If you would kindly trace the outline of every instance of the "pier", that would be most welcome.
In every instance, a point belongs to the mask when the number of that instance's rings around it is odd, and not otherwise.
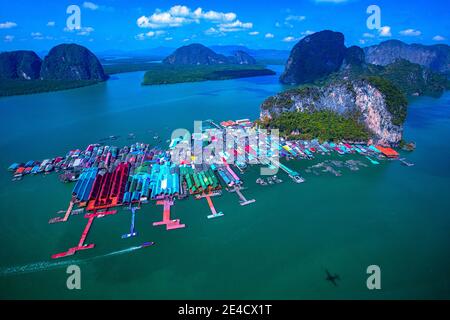
[[[273,159],[269,160],[264,164],[269,165],[272,163],[272,165],[279,168],[289,175],[288,176],[295,182],[298,183],[304,182],[304,180],[300,175],[299,173],[293,170],[282,164],[277,160]]]
[[[373,164],[376,165],[380,164],[379,163],[379,162],[375,160],[368,156],[365,157]]]
[[[216,209],[215,208],[210,195],[205,195],[205,197],[207,200],[209,207],[211,211],[211,215],[208,215],[207,218],[209,219],[223,216],[224,214],[221,212],[217,213]]]
[[[137,232],[135,230],[135,211],[139,208],[133,207],[131,209],[131,220],[130,233],[122,235],[121,237],[122,239],[126,239],[132,237],[137,236]]]
[[[244,206],[255,202],[256,201],[255,199],[247,200],[243,194],[242,195],[241,189],[239,186],[235,185],[232,187],[234,188],[229,191],[233,192],[237,192],[235,193],[239,196],[240,200],[239,202],[241,206]]]
[[[57,217],[50,219],[48,223],[51,224],[61,222],[66,222],[71,214],[73,209],[73,207],[75,204],[75,199],[72,199],[70,202],[68,207],[63,218],[59,217]]]
[[[95,247],[95,244],[84,244],[93,222],[95,218],[115,214],[118,212],[116,211],[110,211],[108,212],[101,212],[97,213],[87,214],[85,216],[88,220],[84,230],[83,231],[78,244],[76,247],[69,248],[66,252],[58,253],[51,256],[52,259],[56,259],[64,257],[73,255],[78,251],[82,250],[91,249]]]
[[[404,158],[400,158],[399,161],[404,165],[409,167],[414,166],[414,163],[409,162]]]
[[[164,200],[160,200],[155,203],[158,205],[163,205],[164,209],[163,214],[163,220],[158,222],[154,222],[153,225],[154,226],[166,225],[166,230],[171,230],[175,229],[184,228],[186,224],[180,224],[180,220],[176,219],[172,220],[170,217],[170,209],[173,204],[173,200],[166,199]]]

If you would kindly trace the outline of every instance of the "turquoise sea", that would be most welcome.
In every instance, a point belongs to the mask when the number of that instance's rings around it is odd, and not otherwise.
[[[417,151],[401,154],[416,165],[408,168],[395,161],[386,161],[377,166],[372,165],[355,172],[344,168],[342,177],[308,174],[306,168],[325,159],[291,161],[286,164],[302,173],[307,181],[297,185],[281,172],[282,184],[262,187],[254,183],[259,173],[256,167],[244,174],[245,195],[257,201],[252,205],[241,207],[235,194],[226,194],[213,200],[217,208],[225,214],[223,218],[208,220],[209,209],[205,200],[178,200],[172,210],[173,215],[187,225],[185,229],[170,231],[151,225],[162,218],[162,208],[150,203],[137,212],[136,228],[139,233],[137,238],[123,240],[120,236],[130,230],[130,212],[120,210],[118,214],[95,220],[86,243],[96,243],[95,248],[58,261],[51,260],[50,256],[76,245],[86,222],[82,215],[70,217],[69,222],[49,225],[48,221],[59,210],[67,208],[73,186],[59,182],[56,175],[25,177],[21,182],[12,182],[10,173],[6,170],[10,163],[54,157],[112,135],[122,136],[114,142],[120,146],[134,141],[127,140],[128,133],[134,133],[137,141],[153,143],[156,133],[164,142],[175,128],[193,129],[193,120],[216,119],[258,118],[260,104],[267,97],[281,90],[276,77],[267,77],[146,87],[140,85],[144,72],[118,74],[104,84],[73,90],[0,99],[0,298],[5,299],[92,299],[96,298],[203,299],[229,298],[240,299],[347,299],[351,298],[370,299],[450,298],[450,199],[449,194],[450,168],[450,92],[438,99],[423,97],[411,100],[405,130],[405,139],[417,141]],[[366,267],[374,264],[381,267],[381,290],[371,291],[366,288]],[[67,290],[66,266],[77,263],[81,269],[81,290]],[[325,280],[325,268],[341,276],[337,288]],[[137,250],[131,249],[146,241],[156,241],[155,246]]]

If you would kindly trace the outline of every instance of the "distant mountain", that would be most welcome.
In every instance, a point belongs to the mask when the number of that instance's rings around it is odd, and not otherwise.
[[[245,46],[239,45],[215,45],[209,47],[210,49],[219,54],[221,54],[227,56],[232,56],[238,51],[242,51],[248,53],[250,53],[251,50]]]
[[[252,65],[256,64],[256,62],[255,58],[254,58],[244,51],[239,50],[235,52],[233,56],[229,57],[228,60],[233,64],[237,64]]]
[[[163,63],[167,64],[178,65],[205,65],[228,64],[228,59],[223,55],[217,54],[212,50],[200,44],[191,44],[186,46],[183,46],[177,49],[170,55],[163,60]]]
[[[163,64],[180,65],[209,65],[232,64],[241,64],[247,65],[256,64],[256,60],[244,51],[240,50],[235,51],[232,56],[228,57],[224,55],[216,53],[212,49],[200,44],[189,44],[191,45],[184,46],[177,49],[170,55],[163,60]]]
[[[95,55],[85,47],[75,44],[62,44],[52,48],[42,63],[40,75],[43,80],[86,80],[103,81],[108,78],[104,71],[102,66]]]
[[[244,46],[232,45],[218,45],[216,46],[210,46],[210,48],[217,53],[227,56],[232,56],[238,51],[242,51],[247,53],[253,57],[257,60],[278,60],[284,63],[288,59],[289,55],[289,50],[263,49],[251,49]]]
[[[364,48],[367,63],[384,66],[392,63],[399,59],[403,59],[426,67],[438,72],[443,73],[450,74],[450,46],[443,44],[429,46],[420,44],[407,44],[398,40],[389,40],[376,45]]]
[[[42,61],[35,52],[31,51],[13,51],[11,52],[4,52],[0,54],[0,79],[4,79],[13,80],[17,79],[26,80],[33,80],[39,78]]]
[[[142,58],[147,57],[153,59],[157,59],[161,60],[169,55],[176,49],[171,47],[166,47],[160,46],[160,47],[144,49],[134,50],[121,50],[117,49],[98,51],[94,53],[100,58],[112,58],[110,57],[119,58],[131,58],[135,57]]]
[[[392,63],[380,68],[377,72],[371,72],[380,77],[388,80],[407,95],[421,95],[440,96],[449,86],[447,79],[444,75],[435,72],[427,68],[415,63],[412,63],[404,59],[400,59]]]
[[[288,84],[295,84],[310,83],[316,80],[339,70],[343,61],[347,50],[344,44],[344,37],[343,33],[326,30],[308,36],[299,41],[293,48],[291,52],[284,71],[280,78],[280,82]]]
[[[347,48],[345,52],[344,58],[341,67],[341,69],[345,69],[357,67],[365,67],[366,63],[365,62],[365,54],[363,49],[357,46],[352,46],[348,48]]]

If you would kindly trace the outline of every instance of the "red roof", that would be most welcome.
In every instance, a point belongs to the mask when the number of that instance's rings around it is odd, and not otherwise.
[[[391,148],[379,146],[377,146],[375,147],[386,156],[392,158],[400,156],[398,152]]]
[[[15,174],[19,174],[24,172],[25,168],[24,167],[20,167],[16,170]]]
[[[222,126],[226,127],[231,126],[235,124],[235,122],[231,120],[227,121],[224,121],[220,123]]]

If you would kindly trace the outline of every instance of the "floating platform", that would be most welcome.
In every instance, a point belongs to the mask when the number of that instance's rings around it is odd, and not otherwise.
[[[241,206],[249,205],[250,204],[256,202],[256,200],[255,199],[247,200],[243,194],[242,193],[239,186],[234,186],[234,189],[230,191],[233,192],[237,192],[235,193],[239,196],[240,200],[239,202]]]
[[[404,158],[399,159],[399,161],[404,165],[410,167],[416,165],[413,163],[409,162]]]
[[[118,212],[116,211],[111,211],[107,212],[101,212],[97,213],[87,214],[85,216],[88,220],[88,221],[82,234],[79,241],[78,245],[75,247],[70,248],[65,252],[55,254],[51,256],[52,259],[56,259],[68,256],[74,255],[77,251],[91,249],[95,247],[95,244],[84,244],[93,222],[95,218],[100,217],[98,218],[108,215],[116,214]]]
[[[373,164],[376,165],[380,164],[379,163],[379,162],[373,159],[368,156],[365,157]]]
[[[211,215],[208,215],[207,218],[210,219],[223,216],[224,214],[221,212],[217,213],[217,212],[212,201],[211,197],[208,195],[205,196],[205,197],[207,200],[209,207],[211,211]]]
[[[71,201],[70,201],[69,205],[66,211],[64,217],[57,217],[50,219],[48,223],[50,224],[62,222],[66,222],[71,214],[72,214],[73,207],[75,203],[73,200]],[[57,213],[61,213],[65,211],[60,211]]]
[[[136,207],[132,207],[131,210],[131,220],[130,233],[122,235],[121,238],[124,239],[125,239],[137,236],[138,233],[135,230],[135,212],[137,208]]]
[[[175,220],[170,219],[170,208],[173,204],[173,200],[170,200],[166,199],[164,200],[160,200],[155,203],[158,205],[163,205],[164,209],[163,214],[163,220],[158,222],[154,222],[153,225],[154,226],[166,225],[166,230],[171,230],[175,229],[184,228],[186,224],[181,224],[179,219],[173,219]]]

